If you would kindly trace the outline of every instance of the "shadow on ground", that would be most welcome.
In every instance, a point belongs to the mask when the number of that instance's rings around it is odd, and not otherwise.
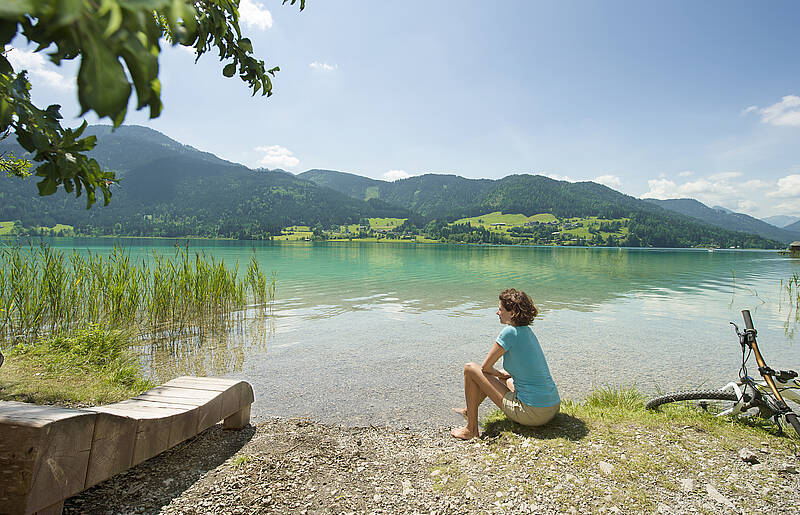
[[[157,513],[196,482],[207,472],[217,467],[238,452],[255,435],[256,429],[253,425],[237,431],[223,430],[221,425],[216,425],[197,436],[98,485],[65,501],[63,514],[104,513]]]
[[[588,429],[584,421],[571,415],[563,413],[558,413],[552,421],[542,426],[534,427],[520,425],[504,417],[484,423],[484,437],[492,437],[500,435],[503,432],[509,431],[522,436],[540,439],[546,439],[565,438],[572,441],[578,441],[585,437],[588,433]]]

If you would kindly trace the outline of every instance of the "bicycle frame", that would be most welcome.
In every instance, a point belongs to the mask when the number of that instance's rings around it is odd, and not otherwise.
[[[723,391],[728,391],[733,392],[737,396],[738,402],[730,408],[719,413],[718,416],[730,415],[735,416],[740,414],[747,403],[744,395],[745,381],[739,381],[737,382],[731,382],[720,389]],[[776,378],[775,383],[777,389],[781,392],[784,399],[800,404],[800,379],[795,379],[784,382]],[[762,395],[768,395],[772,393],[771,389],[765,380],[756,380],[749,376],[746,378],[748,383],[758,389]]]

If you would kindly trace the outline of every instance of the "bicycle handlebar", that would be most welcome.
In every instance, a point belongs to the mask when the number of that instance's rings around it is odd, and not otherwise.
[[[742,310],[741,312],[743,316],[745,324],[745,328],[749,330],[753,330],[754,326],[752,320],[749,310]]]
[[[759,372],[762,376],[776,399],[781,412],[786,413],[791,411],[778,390],[773,377],[774,371],[767,366],[764,359],[759,350],[756,340],[756,336],[757,332],[754,328],[751,316],[749,310],[743,310],[741,311],[745,324],[745,344],[751,348],[755,357],[759,368]]]

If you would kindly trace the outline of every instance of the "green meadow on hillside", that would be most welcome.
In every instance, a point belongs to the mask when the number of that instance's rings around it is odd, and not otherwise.
[[[273,240],[278,241],[302,241],[309,240],[313,237],[313,233],[310,227],[306,226],[301,226],[291,226],[283,228],[280,235],[273,236]]]
[[[556,217],[548,213],[542,214],[538,214],[528,217],[521,214],[504,214],[499,211],[473,217],[456,220],[453,224],[462,224],[469,223],[473,226],[481,226],[487,229],[494,227],[493,224],[502,223],[508,227],[521,226],[528,222],[550,222],[557,221]]]
[[[36,226],[31,228],[24,228],[25,234],[30,234],[46,236],[70,236],[74,235],[74,227],[71,225],[61,224],[59,223],[51,227]],[[9,236],[15,233],[15,221],[8,221],[4,222],[0,222],[0,236]]]

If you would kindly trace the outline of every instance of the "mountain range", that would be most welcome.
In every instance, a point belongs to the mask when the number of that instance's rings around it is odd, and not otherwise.
[[[792,225],[783,228],[779,228],[763,221],[742,213],[738,213],[717,207],[711,208],[694,199],[683,198],[666,200],[646,199],[645,200],[669,210],[686,215],[711,225],[734,231],[740,231],[758,235],[768,239],[778,240],[786,243],[800,239],[800,227],[793,229]]]
[[[800,222],[800,217],[795,216],[783,215],[772,216],[763,218],[762,220],[768,223],[777,227],[784,228],[797,222]]]
[[[569,183],[537,175],[517,174],[498,179],[468,179],[453,175],[428,174],[390,182],[329,170],[310,170],[295,176],[282,170],[253,170],[180,143],[150,128],[126,125],[113,131],[107,126],[91,126],[86,132],[98,136],[97,146],[90,154],[104,167],[115,171],[121,182],[112,187],[113,197],[110,206],[84,209],[84,203],[61,192],[48,197],[38,197],[34,177],[23,179],[0,177],[0,221],[18,221],[22,227],[52,226],[58,223],[72,225],[77,232],[90,235],[195,236],[259,239],[280,233],[282,227],[298,224],[323,227],[357,223],[372,217],[408,218],[410,225],[422,227],[433,222],[441,224],[496,211],[526,214],[550,213],[560,218],[595,217],[629,220],[629,237],[624,244],[654,246],[687,246],[712,243],[727,246],[775,248],[800,236],[789,228],[781,229],[740,214],[712,210],[696,201],[643,201],[594,182]],[[0,152],[10,150],[24,158],[24,152],[9,139],[0,142]],[[734,227],[723,215],[740,220]]]

